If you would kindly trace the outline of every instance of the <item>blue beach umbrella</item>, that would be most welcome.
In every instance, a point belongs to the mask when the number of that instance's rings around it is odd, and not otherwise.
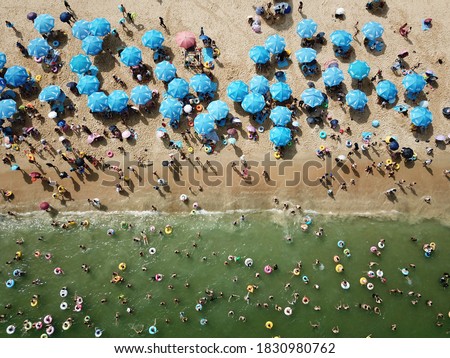
[[[128,96],[124,91],[120,90],[114,90],[108,97],[108,105],[113,112],[120,112],[126,108],[129,97]]]
[[[90,22],[87,21],[82,19],[75,22],[72,27],[72,33],[74,37],[80,40],[82,40],[88,36],[90,35]]]
[[[7,62],[7,58],[5,53],[1,52],[0,53],[0,69],[2,69],[6,63]]]
[[[256,63],[257,64],[263,64],[267,63],[270,59],[270,54],[268,50],[263,46],[255,46],[250,49],[249,54],[250,59]]]
[[[433,118],[432,114],[428,109],[424,107],[418,106],[419,107],[415,107],[411,110],[410,115],[411,123],[416,126],[421,127],[426,127],[432,123]]]
[[[82,77],[81,77],[77,85],[77,88],[80,94],[84,94],[89,95],[93,93],[98,91],[100,86],[100,82],[97,77],[91,75],[87,75]]]
[[[244,98],[249,92],[249,90],[247,84],[241,80],[237,80],[230,83],[227,88],[227,94],[229,98],[236,102],[242,102]]]
[[[162,33],[160,31],[154,30],[153,29],[144,33],[144,34],[141,39],[142,43],[145,47],[148,47],[153,50],[159,49],[164,41],[164,37]]]
[[[206,93],[212,90],[211,86],[212,87],[210,78],[204,74],[197,74],[191,77],[189,86],[196,92],[199,93]]]
[[[275,127],[270,130],[270,137],[269,135],[270,140],[275,146],[279,146],[282,147],[287,145],[291,140],[291,131],[289,128],[283,127]]]
[[[39,58],[43,57],[47,55],[51,48],[47,41],[45,39],[41,38],[35,38],[29,42],[27,49],[30,56],[34,57]]]
[[[292,111],[290,111],[287,107],[283,106],[276,106],[273,110],[272,108],[269,118],[271,119],[275,126],[285,126],[289,123],[291,122]]]
[[[311,19],[305,19],[298,23],[297,28],[297,34],[302,38],[311,38],[317,30],[317,23],[316,23]]]
[[[349,32],[342,30],[337,30],[333,32],[332,32],[330,36],[331,42],[336,46],[340,47],[344,47],[349,46],[353,39],[351,34]]]
[[[214,118],[208,113],[202,113],[198,115],[197,115],[195,119],[194,120],[194,128],[197,133],[201,135],[206,135],[210,133],[214,130]]]
[[[282,102],[287,100],[291,97],[292,91],[292,90],[289,85],[284,82],[276,82],[270,86],[270,92],[273,99],[277,101]]]
[[[263,109],[265,105],[265,101],[263,95],[262,95],[258,93],[251,92],[245,96],[241,104],[242,108],[247,112],[254,114],[259,112]]]
[[[263,96],[269,89],[269,82],[267,78],[263,76],[257,75],[250,80],[249,85],[250,91],[262,94]]]
[[[104,18],[96,18],[90,23],[89,30],[90,34],[94,36],[104,36],[110,33],[111,29],[111,27],[109,21]]]
[[[180,101],[176,99],[172,98],[169,97],[161,102],[160,108],[159,111],[163,116],[165,118],[172,120],[178,120],[180,117],[182,113],[183,107]]]
[[[346,96],[346,101],[347,105],[356,110],[363,110],[366,105],[368,101],[368,99],[365,93],[359,90],[351,90]]]
[[[132,46],[128,46],[130,47],[127,47],[121,52],[120,57],[121,61],[127,66],[129,66],[129,67],[138,65],[142,60],[142,54],[141,50],[136,47]]]
[[[426,83],[425,79],[421,75],[414,73],[406,75],[403,79],[402,83],[405,89],[410,92],[413,93],[417,93],[421,91],[422,91],[426,84]]]
[[[149,102],[152,98],[152,93],[151,89],[147,86],[143,85],[140,85],[133,88],[130,95],[131,100],[137,105],[144,105]]]
[[[344,75],[342,70],[336,67],[328,67],[323,73],[323,79],[325,86],[330,87],[336,86],[340,84],[344,79]]]
[[[167,91],[169,95],[175,98],[181,99],[185,97],[189,92],[189,84],[185,79],[179,78],[175,78],[169,83],[168,87],[168,91]]]
[[[38,16],[37,16],[35,20],[34,21],[34,28],[41,34],[47,33],[51,31],[53,29],[55,22],[55,20],[51,15],[47,14],[42,14]]]
[[[3,119],[10,118],[17,112],[16,103],[14,100],[10,99],[0,100],[0,119]]]
[[[296,57],[299,63],[304,64],[302,63],[307,63],[311,62],[316,59],[317,54],[316,50],[315,50],[311,48],[300,48],[302,49],[296,51],[295,54]]]
[[[158,63],[155,69],[155,74],[157,78],[158,79],[164,82],[169,82],[176,77],[176,67],[171,63],[167,61],[163,61],[159,63]]]
[[[229,112],[229,108],[227,104],[223,101],[219,100],[215,100],[217,101],[212,101],[207,107],[208,112],[214,120],[219,121],[224,118],[226,118]]]
[[[376,91],[377,95],[389,102],[394,102],[398,92],[395,86],[391,81],[387,80],[383,80],[378,83],[376,87]]]
[[[366,38],[370,40],[374,40],[382,36],[384,30],[383,26],[379,23],[378,22],[370,21],[363,26],[362,31],[362,32]]]
[[[88,36],[83,39],[82,44],[82,48],[84,52],[88,55],[96,55],[102,51],[103,40],[100,38],[96,36]]]
[[[73,57],[72,58],[70,62],[70,67],[72,71],[73,72],[79,74],[83,74],[87,72],[90,68],[92,64],[90,58],[86,55],[80,54]]]
[[[8,84],[14,87],[17,87],[22,85],[25,84],[29,76],[25,68],[21,66],[13,66],[9,68],[8,68],[6,72],[4,77],[7,83]]]
[[[39,97],[38,97],[40,101],[45,102],[52,101],[58,99],[59,96],[61,92],[61,88],[55,85],[51,85],[46,87],[40,92]]]
[[[302,92],[301,97],[305,104],[313,108],[318,106],[322,104],[324,100],[322,93],[318,90],[314,88],[308,88]]]
[[[94,92],[88,96],[88,106],[91,111],[91,112],[95,113],[102,112],[106,111],[109,108],[108,103],[108,96],[103,92]]]
[[[370,68],[366,61],[356,60],[349,65],[348,72],[353,79],[361,80],[367,77],[370,71]]]
[[[271,53],[274,54],[280,54],[285,49],[286,43],[284,38],[277,34],[276,34],[269,36],[266,40],[265,44],[265,48]]]

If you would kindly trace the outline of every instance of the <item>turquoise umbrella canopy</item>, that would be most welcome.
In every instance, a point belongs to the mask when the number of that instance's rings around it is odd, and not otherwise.
[[[304,64],[302,63],[307,63],[311,62],[316,59],[317,54],[316,50],[315,50],[311,48],[300,48],[302,49],[296,51],[295,55],[299,63]]]
[[[343,30],[337,30],[333,32],[332,32],[330,36],[331,42],[336,46],[340,47],[344,47],[349,46],[353,39],[352,35],[348,32]]]
[[[308,88],[302,92],[301,97],[305,104],[313,108],[318,106],[322,104],[324,100],[322,93],[318,90],[314,88]]]
[[[103,40],[99,37],[95,36],[88,36],[83,39],[82,44],[82,48],[84,52],[88,55],[96,55],[102,51]]]
[[[94,92],[88,96],[88,106],[91,111],[91,112],[95,113],[102,112],[106,111],[109,108],[108,103],[108,96],[103,92]]]
[[[302,38],[311,38],[317,30],[317,23],[315,22],[311,19],[305,19],[298,23],[297,28],[297,34]]]
[[[426,108],[422,107],[418,106],[420,107],[415,107],[411,110],[410,115],[411,123],[416,126],[421,127],[425,127],[429,126],[432,122],[433,117],[431,112]]]
[[[90,68],[92,64],[90,59],[87,55],[79,54],[71,58],[70,65],[72,72],[79,74],[83,74],[87,72]]]
[[[48,43],[45,39],[41,38],[35,38],[29,42],[27,49],[30,56],[34,57],[39,58],[46,56],[51,49],[50,45]]]
[[[336,67],[328,67],[323,73],[323,79],[325,86],[330,87],[336,86],[343,82],[344,78],[344,76],[343,71]]]
[[[111,27],[109,21],[104,18],[96,18],[90,23],[89,27],[89,31],[91,35],[96,36],[104,36],[110,33],[111,29]]]
[[[424,77],[416,73],[412,73],[407,75],[403,78],[402,83],[405,89],[410,92],[413,93],[418,93],[422,91],[426,84]]]
[[[265,47],[270,53],[275,54],[279,54],[284,51],[286,44],[285,39],[279,35],[275,34],[268,37],[265,43]]]
[[[229,98],[236,102],[242,102],[244,98],[249,92],[249,91],[248,87],[246,83],[240,80],[238,80],[230,83],[227,88],[227,94]]]
[[[127,103],[129,98],[127,94],[124,91],[120,90],[114,90],[108,97],[108,105],[113,112],[120,112],[126,108],[127,108]]]
[[[268,50],[263,46],[255,46],[250,49],[249,54],[250,59],[257,64],[263,64],[267,63],[270,59],[270,54]]]
[[[137,66],[142,60],[142,54],[141,50],[136,47],[132,46],[128,46],[130,47],[127,47],[121,52],[120,57],[121,61],[127,66],[131,67],[132,66]]]
[[[162,45],[164,41],[164,37],[163,35],[160,31],[154,30],[153,29],[146,32],[145,32],[141,39],[142,43],[145,47],[148,47],[153,50],[159,49]]]
[[[13,66],[8,68],[4,76],[4,78],[8,84],[14,87],[17,87],[22,85],[26,83],[29,76],[25,68],[21,66]]]
[[[282,102],[287,100],[291,97],[292,91],[292,90],[289,85],[283,82],[276,82],[270,86],[270,92],[272,97],[275,101]]]
[[[152,93],[151,89],[147,86],[143,85],[140,85],[133,88],[130,95],[131,100],[137,105],[144,105],[149,102],[152,98]]]
[[[228,106],[225,102],[220,100],[215,100],[217,101],[212,101],[207,107],[207,109],[208,113],[212,116],[214,120],[218,121],[224,118],[226,118],[229,112],[229,108]]]
[[[370,21],[363,26],[362,31],[365,37],[369,40],[374,40],[382,36],[384,30],[383,26],[379,23],[378,22]]]
[[[258,75],[256,75],[250,80],[249,85],[250,91],[259,93],[263,95],[269,91],[269,81],[266,77]]]
[[[191,77],[189,86],[196,92],[199,93],[206,93],[210,91],[211,91],[212,87],[211,81],[209,77],[204,74],[197,74]]]
[[[45,102],[54,100],[58,99],[59,96],[61,92],[61,88],[59,86],[55,85],[51,85],[46,87],[40,92],[39,97],[38,97],[40,101]]]
[[[198,115],[197,115],[195,119],[194,120],[194,128],[197,133],[201,135],[206,135],[210,133],[214,130],[214,120],[212,116],[208,113],[202,113]]]
[[[262,95],[258,93],[251,92],[245,96],[241,104],[243,109],[247,112],[254,114],[259,112],[263,109],[265,105],[265,101],[263,95]]]
[[[158,63],[155,69],[155,74],[157,78],[158,79],[164,82],[169,82],[176,77],[176,67],[171,63],[167,61],[163,61],[159,63]]]
[[[287,107],[283,106],[276,106],[273,110],[272,108],[269,118],[271,119],[275,126],[285,126],[289,123],[291,122],[292,111],[290,111]]]
[[[42,14],[38,16],[37,16],[35,20],[34,21],[34,28],[41,34],[47,33],[51,31],[53,29],[55,22],[55,20],[51,15],[47,14]]]
[[[3,119],[10,118],[17,112],[16,103],[14,100],[10,99],[0,100],[0,119]]]
[[[387,101],[391,102],[395,101],[398,91],[395,86],[391,81],[387,80],[383,80],[378,83],[376,87],[376,91],[378,96],[379,96]]]
[[[163,100],[160,106],[159,112],[164,116],[162,117],[172,120],[178,120],[180,117],[182,113],[183,107],[180,101],[176,99],[170,97],[164,100]]]
[[[88,36],[90,35],[90,22],[87,21],[82,19],[83,20],[80,20],[76,21],[72,27],[72,33],[74,37],[80,40],[82,40]]]
[[[84,94],[89,95],[93,93],[98,91],[100,86],[100,82],[97,77],[91,75],[87,75],[82,77],[81,77],[77,85],[77,88],[80,94]]]
[[[179,78],[175,78],[169,83],[168,87],[168,91],[167,91],[169,95],[175,98],[181,99],[185,97],[189,92],[189,84],[185,79]]]
[[[363,110],[366,105],[368,101],[368,99],[365,93],[359,90],[351,90],[346,96],[346,103],[352,108],[356,110]]]
[[[270,137],[269,135],[270,140],[275,146],[279,146],[282,147],[287,145],[291,140],[291,131],[289,128],[283,127],[275,127],[270,130]]]
[[[356,60],[349,65],[348,72],[353,79],[361,80],[367,77],[370,71],[370,68],[366,61]]]

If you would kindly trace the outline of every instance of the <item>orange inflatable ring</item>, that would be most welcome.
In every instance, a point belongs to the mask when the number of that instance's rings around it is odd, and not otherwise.
[[[193,127],[194,125],[194,121],[188,121],[188,125],[189,127]]]
[[[203,109],[203,105],[199,104],[195,107],[196,109],[196,111],[201,112]]]

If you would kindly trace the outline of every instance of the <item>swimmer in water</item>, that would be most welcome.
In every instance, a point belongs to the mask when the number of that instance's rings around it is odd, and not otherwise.
[[[370,262],[369,264],[369,268],[371,268],[375,265],[380,265],[376,262]]]
[[[310,322],[310,326],[314,329],[316,329],[320,328],[320,324],[319,322],[315,323],[312,323],[310,320],[309,324]]]
[[[314,306],[314,310],[316,311],[320,311],[321,310],[321,306]]]
[[[239,319],[239,321],[244,322],[246,322],[246,317],[244,316],[240,316]]]
[[[332,328],[332,333],[337,334],[339,334],[340,331],[338,326],[336,326]]]
[[[228,313],[228,317],[233,317],[234,315],[234,311],[230,310]]]

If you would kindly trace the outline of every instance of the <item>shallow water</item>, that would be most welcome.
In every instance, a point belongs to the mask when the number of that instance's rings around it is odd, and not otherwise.
[[[8,218],[0,219],[0,239],[2,246],[0,253],[0,310],[7,318],[0,325],[0,337],[6,337],[6,327],[11,324],[18,326],[13,337],[39,337],[44,330],[22,331],[22,322],[26,319],[35,322],[51,313],[56,330],[52,337],[94,337],[94,327],[104,329],[103,337],[137,337],[135,330],[143,329],[142,336],[149,336],[148,329],[156,319],[157,337],[334,337],[331,327],[340,326],[340,337],[364,337],[370,334],[374,337],[448,337],[450,321],[446,313],[450,311],[449,291],[438,284],[443,272],[450,272],[450,228],[434,221],[410,222],[380,218],[349,217],[345,218],[311,215],[314,221],[307,232],[301,232],[302,216],[293,216],[277,211],[246,212],[244,223],[239,220],[241,213],[182,215],[170,215],[146,213],[82,213],[57,217],[61,222],[73,219],[78,222],[88,218],[92,224],[86,229],[79,226],[68,230],[52,227],[46,213],[35,213],[19,220]],[[376,286],[372,292],[359,284],[360,277],[367,275],[369,260],[380,264],[373,269],[382,269],[388,281],[384,284],[378,279],[369,279]],[[201,313],[194,310],[198,299],[205,296],[205,288],[212,289],[217,297],[223,291],[223,298],[218,297],[204,305]],[[371,295],[375,292],[382,297],[381,315],[362,310],[357,304],[377,305]],[[121,284],[110,284],[111,275],[122,261],[128,266],[121,274],[126,281]],[[15,287],[8,289],[4,284],[17,267],[27,274],[16,279]],[[381,239],[386,239],[386,246],[378,259],[369,249]],[[151,225],[162,231],[167,223],[174,227],[172,235],[150,234]],[[424,256],[423,244],[435,241],[437,249],[429,259]],[[75,294],[84,298],[82,313],[73,312]],[[338,240],[344,240],[352,254],[348,259],[337,246]],[[133,242],[144,229],[150,240],[149,245]],[[407,291],[421,292],[422,297],[414,307]],[[248,284],[258,285],[247,304],[244,299]],[[291,317],[275,310],[275,304],[294,309]],[[342,274],[335,271],[334,255],[339,255],[344,268]],[[399,270],[410,263],[416,264],[406,279]],[[293,276],[292,271],[299,260],[303,263],[301,276]],[[278,265],[278,270],[268,275],[262,271],[267,264]],[[63,331],[61,325],[69,317],[75,320],[69,331]],[[444,312],[443,327],[435,326],[437,312]],[[35,309],[29,305],[33,294],[39,295],[39,304]],[[69,296],[65,299],[58,296],[63,285],[69,289]],[[351,284],[350,290],[343,290],[339,285],[344,278]],[[240,256],[240,260],[223,265],[229,255]],[[82,323],[86,314],[92,318],[92,328]],[[403,295],[390,295],[388,289],[403,289]],[[351,309],[337,311],[335,305],[347,303]],[[317,238],[313,232],[320,227],[324,228],[324,236]],[[22,251],[22,261],[12,260],[17,249]],[[159,273],[165,276],[161,282],[152,281],[151,277]],[[255,263],[250,269],[243,264],[249,256]],[[61,267],[65,273],[57,277],[53,272],[55,267]],[[114,228],[117,232],[112,238],[105,234],[108,228]],[[69,305],[69,309],[64,311],[58,307],[64,299]],[[121,229],[121,221],[135,226],[128,230]],[[311,299],[308,305],[301,304],[301,298],[305,295]],[[293,304],[293,292],[299,292],[300,300]],[[90,274],[80,268],[83,263],[90,265]],[[120,304],[118,297],[123,293],[128,304]],[[265,321],[273,321],[272,331],[265,328]],[[180,322],[180,311],[189,319],[186,323]],[[33,285],[31,281],[39,277],[43,285]],[[302,275],[308,275],[310,284],[302,283]],[[148,254],[149,247],[156,247],[156,255]],[[200,318],[207,318],[209,324],[201,326]],[[309,322],[320,323],[320,328],[313,329]],[[24,245],[17,246],[16,239],[25,239]],[[258,307],[256,303],[268,303],[269,308]],[[393,323],[398,324],[397,332],[390,331]],[[42,253],[40,258],[33,257],[36,249]],[[42,256],[50,252],[53,259],[47,260]],[[432,298],[433,304],[430,308],[424,303]],[[134,309],[132,315],[126,312],[127,307]],[[238,320],[241,315],[246,317],[246,323]],[[8,303],[13,304],[11,309],[2,308]],[[79,245],[86,245],[87,251],[80,250]],[[315,305],[322,307],[320,311],[312,310]],[[234,311],[234,317],[227,316],[230,310]],[[290,234],[293,242],[284,240]],[[411,236],[417,237],[417,242],[410,241]],[[320,265],[314,265],[315,259],[320,259]],[[285,283],[290,283],[291,287],[285,290]],[[116,321],[116,311],[121,317]],[[181,303],[173,303],[176,297]],[[99,303],[105,297],[106,303]]]

